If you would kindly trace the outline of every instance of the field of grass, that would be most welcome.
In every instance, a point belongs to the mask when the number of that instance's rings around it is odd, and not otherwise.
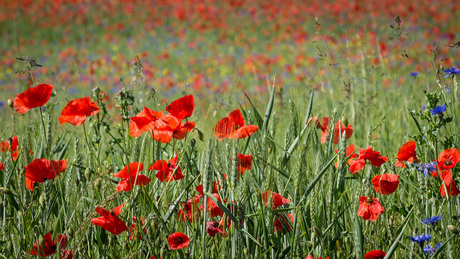
[[[0,196],[0,256],[4,258],[29,258],[49,256],[53,258],[400,258],[460,258],[460,201],[456,184],[460,182],[459,122],[460,94],[458,88],[460,51],[458,15],[460,8],[454,1],[326,1],[163,0],[159,1],[113,0],[10,1],[0,1]]]

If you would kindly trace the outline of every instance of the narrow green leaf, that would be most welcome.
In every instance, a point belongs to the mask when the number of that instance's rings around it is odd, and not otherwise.
[[[405,228],[406,228],[409,221],[414,211],[415,206],[413,206],[410,211],[408,215],[405,219],[400,229],[401,229],[399,234],[395,241],[393,243],[389,250],[388,249],[386,256],[383,258],[386,259],[390,259],[395,252],[399,245],[399,241],[402,237],[404,233]]]
[[[269,102],[267,106],[262,128],[265,132],[266,131],[268,130],[268,126],[269,120],[271,116],[272,111],[274,102],[276,79],[276,77],[274,77],[273,82],[272,91],[271,93]]]

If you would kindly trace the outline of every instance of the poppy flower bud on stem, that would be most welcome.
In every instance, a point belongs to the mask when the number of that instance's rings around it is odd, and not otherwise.
[[[45,199],[44,195],[41,195],[39,199],[39,203],[40,205],[44,205],[45,203]]]
[[[459,231],[457,227],[453,225],[449,225],[447,226],[450,231],[454,234],[457,235],[459,234]]]
[[[344,127],[348,127],[348,119],[346,117],[342,117],[342,119],[341,119],[344,126]]]
[[[13,108],[14,107],[14,103],[10,98],[9,100],[8,98],[7,103],[10,108]]]
[[[4,187],[0,187],[0,192],[2,192],[4,194],[8,195],[12,193],[9,189]]]
[[[316,236],[318,236],[320,239],[322,236],[322,231],[320,229],[315,226],[313,226],[313,230]]]

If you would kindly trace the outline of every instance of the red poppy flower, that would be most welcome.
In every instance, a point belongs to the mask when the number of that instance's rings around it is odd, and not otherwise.
[[[47,233],[47,234],[43,236],[44,242],[44,246],[38,241],[34,244],[34,248],[30,249],[29,252],[30,255],[35,255],[35,256],[39,255],[43,257],[49,256],[57,252],[58,244],[61,249],[65,249],[67,246],[67,237],[64,235],[57,235],[57,236],[54,242],[53,242],[52,238],[51,233]]]
[[[64,259],[71,259],[73,258],[73,254],[72,250],[61,250],[62,256],[61,258]]]
[[[226,237],[228,236],[226,232],[219,228],[219,223],[215,222],[216,221],[206,222],[206,230],[209,236],[214,237],[215,237],[216,233],[219,233],[222,237]]]
[[[446,189],[447,191],[449,196],[458,196],[456,195],[460,194],[460,190],[457,187],[455,181],[453,181],[453,176],[451,171],[449,170],[445,170],[441,172],[440,176],[443,183],[440,188],[439,193],[440,191],[441,196],[445,197],[446,195]]]
[[[129,240],[132,241],[134,237],[138,232],[138,240],[140,240],[142,239],[142,235],[139,232],[137,228],[136,230],[136,224],[138,220],[138,218],[137,217],[133,217],[132,219],[134,223],[130,225],[129,230],[130,231],[130,235]],[[143,219],[141,218],[140,217],[141,223],[141,225],[144,225],[145,223]],[[144,231],[146,235],[147,233],[147,231],[145,227],[143,230]]]
[[[223,214],[222,208],[221,210],[220,207],[209,198],[208,197],[207,206],[208,212],[208,216],[211,217],[223,216],[224,212]],[[213,193],[213,195],[217,200],[220,203],[222,203],[222,201],[218,193]],[[204,210],[204,204],[201,205],[203,212]],[[225,203],[225,200],[224,201]]]
[[[0,171],[4,169],[5,169],[5,165],[4,164],[0,162]]]
[[[69,123],[75,126],[82,125],[85,121],[87,116],[95,115],[101,110],[94,102],[90,101],[90,96],[70,101],[61,112],[61,116],[59,116],[59,121],[61,125],[66,124],[64,123]]]
[[[53,179],[61,173],[64,172],[67,166],[67,160],[63,160],[55,161],[53,160],[49,161],[45,159],[34,159],[30,164],[25,167],[25,172],[24,176],[26,177],[26,186],[29,190],[33,191],[33,184],[36,182],[41,183],[49,179]]]
[[[367,197],[361,196],[359,200],[359,202],[358,215],[362,217],[364,220],[368,220],[373,221],[377,220],[379,215],[385,211],[385,210],[377,199],[371,197]]]
[[[136,163],[131,163],[126,166],[120,171],[119,172],[114,174],[113,177],[124,178],[117,185],[116,189],[120,192],[123,191],[130,191],[133,185],[137,185],[141,186],[146,185],[152,180],[143,175],[139,174],[137,174],[143,170],[143,164],[138,162],[134,162]]]
[[[460,160],[460,152],[455,148],[451,148],[453,149],[447,149],[443,151],[439,154],[437,163],[440,170],[451,169],[455,167],[456,165]]]
[[[164,160],[159,160],[157,161],[147,169],[152,170],[158,170],[158,172],[155,176],[162,182],[164,181],[169,182],[175,180],[179,180],[184,178],[181,171],[179,166],[177,164],[178,153],[176,153],[176,156],[167,162]]]
[[[349,156],[351,157],[347,160],[349,165],[351,165],[354,159],[360,156],[358,154],[354,154],[355,150],[355,148],[354,144],[352,144],[346,148],[346,157],[350,157]],[[339,166],[339,162],[336,162],[335,167],[338,168]],[[335,153],[338,153],[338,149],[337,150],[336,148]]]
[[[283,197],[279,194],[275,192],[270,191],[266,191],[262,194],[262,198],[265,203],[265,206],[268,206],[270,198],[271,196],[272,200],[272,205],[273,209],[277,209],[279,207],[291,202],[291,201]]]
[[[349,171],[353,173],[354,174],[364,168],[367,160],[375,167],[379,167],[388,160],[388,157],[382,157],[379,152],[373,151],[371,147],[367,147],[369,148],[365,150],[361,148],[360,149],[359,154],[359,158],[352,163],[349,169]]]
[[[117,235],[129,229],[126,225],[118,216],[121,212],[124,204],[121,205],[109,211],[106,210],[101,208],[102,207],[97,207],[95,211],[100,215],[102,216],[100,217],[91,219],[91,221],[94,225],[99,226],[103,228],[108,231],[114,235]]]
[[[150,109],[144,106],[144,110],[140,112],[134,117],[130,118],[129,131],[129,135],[134,137],[138,137],[142,135],[143,132],[148,132],[152,130],[155,126],[155,121],[160,119],[165,114],[161,111],[157,112]]]
[[[321,143],[323,144],[327,142],[327,138],[329,134],[329,132],[331,117],[323,117],[322,120],[322,124],[321,126],[317,117],[309,118],[309,119],[307,123],[309,123],[313,120],[315,123],[316,128],[320,129],[321,131]],[[345,128],[340,119],[335,125],[334,129],[333,138],[333,142],[334,144],[338,144],[341,135],[345,132],[346,132],[346,139],[348,139],[352,136],[353,130],[352,125],[349,125]],[[339,132],[339,127],[340,129],[340,135]]]
[[[367,254],[366,253],[364,258],[367,259],[382,259],[386,256],[386,252],[385,252],[381,250],[371,250],[371,252],[370,250]]]
[[[245,155],[238,153],[237,156],[238,167],[236,168],[241,172],[241,176],[247,170],[252,168],[252,161],[253,159],[251,155]]]
[[[395,166],[399,167],[406,168],[406,165],[402,161],[406,161],[412,164],[414,160],[418,162],[421,162],[417,159],[416,154],[416,142],[414,141],[410,141],[406,143],[400,148],[396,157],[398,159],[396,163],[395,162]]]
[[[179,120],[183,120],[183,119],[191,116],[195,107],[194,100],[194,96],[192,95],[188,95],[171,102],[166,108],[166,110],[173,116],[179,119]]]
[[[22,93],[17,95],[13,102],[14,102],[14,109],[21,114],[25,113],[31,109],[36,107],[40,107],[46,104],[50,97],[53,89],[53,85],[44,84],[40,84],[36,86],[29,88]]]
[[[181,208],[179,209],[178,216],[180,221],[185,223],[188,219],[188,222],[195,222],[195,221],[198,216],[197,214],[199,214],[200,210],[198,205],[202,196],[203,195],[195,195],[195,196],[188,200],[184,203],[183,201],[181,204]]]
[[[283,232],[284,228],[283,229],[283,225],[281,222],[278,217],[276,217],[274,223],[275,231],[278,231]],[[292,230],[292,227],[291,229],[290,225],[282,214],[280,214],[279,217],[282,218],[283,221],[287,227],[289,232],[293,231]],[[292,214],[286,213],[286,214],[289,218],[292,224],[294,223],[294,217]]]
[[[190,240],[188,236],[180,232],[178,232],[171,234],[168,238],[168,243],[170,247],[170,250],[175,250],[182,249],[188,246],[190,242]]]
[[[220,141],[225,138],[232,139],[238,139],[247,138],[259,129],[257,126],[251,125],[246,125],[244,120],[239,109],[236,109],[230,113],[228,117],[223,118],[215,125],[213,129],[214,135]]]
[[[178,140],[184,139],[186,136],[187,132],[192,132],[195,127],[195,123],[193,122],[188,122],[180,125],[175,129],[174,129],[172,137]]]
[[[308,255],[305,259],[314,259],[312,255]]]
[[[214,186],[213,193],[218,193],[218,189],[219,190],[222,188],[220,182],[216,181],[214,181]],[[203,195],[203,185],[201,184],[196,187],[196,189],[202,197]]]
[[[372,178],[372,184],[374,185],[375,191],[384,195],[387,195],[392,193],[395,192],[399,184],[400,176],[395,174],[385,174],[381,175],[378,175]]]
[[[18,145],[18,140],[17,136],[14,136],[5,141],[1,142],[1,146],[2,152],[6,152],[9,151],[13,153],[14,152],[17,150],[19,143]],[[11,142],[11,146],[10,144]]]

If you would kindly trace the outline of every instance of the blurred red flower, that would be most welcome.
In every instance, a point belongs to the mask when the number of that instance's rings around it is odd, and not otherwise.
[[[159,160],[157,161],[147,169],[152,170],[158,170],[158,172],[156,176],[161,182],[166,181],[166,182],[170,182],[174,180],[179,180],[184,178],[181,171],[179,166],[177,165],[178,153],[179,152],[177,152],[175,157],[171,159],[167,162],[164,160]]]
[[[207,204],[208,216],[212,217],[223,216],[224,213],[220,207],[209,198],[207,200]],[[217,200],[220,203],[222,203],[221,197],[217,193],[213,193],[213,195]],[[201,207],[204,212],[204,204],[202,204]],[[225,200],[224,201],[225,203]]]
[[[320,123],[317,117],[312,117],[314,118],[309,118],[307,122],[308,124],[312,121],[316,122],[315,123],[316,128],[321,130],[321,143],[323,144],[327,142],[327,138],[329,134],[329,132],[331,117],[323,117],[322,120],[322,126]],[[343,125],[341,120],[340,120],[335,124],[334,128],[333,137],[333,142],[334,144],[338,144],[341,135],[345,132],[346,132],[346,139],[348,139],[352,136],[353,130],[353,128],[351,124],[346,127]],[[339,132],[339,128],[340,130],[340,135]]]
[[[252,161],[253,159],[251,155],[245,155],[238,153],[237,156],[238,167],[236,168],[241,172],[241,176],[246,170],[250,170],[252,167]]]
[[[460,160],[460,152],[455,148],[451,148],[453,149],[447,149],[443,151],[439,154],[437,163],[440,170],[453,169],[456,165]]]
[[[362,217],[364,220],[368,220],[373,221],[377,220],[379,215],[385,211],[385,210],[377,199],[370,197],[361,196],[359,200],[359,202],[358,215]]]
[[[265,203],[265,206],[269,206],[268,205],[271,197],[272,199],[272,205],[273,209],[277,209],[279,207],[291,202],[291,201],[285,198],[279,194],[275,192],[270,191],[266,191],[262,194],[262,198]]]
[[[67,237],[64,235],[57,235],[57,236],[54,242],[53,242],[52,238],[51,233],[47,233],[47,234],[43,236],[44,242],[42,245],[38,240],[34,245],[34,248],[30,249],[29,252],[30,255],[35,255],[35,256],[39,255],[43,257],[46,257],[56,253],[59,243],[59,247],[63,253],[66,254],[69,252],[72,253],[71,251],[67,251],[63,250],[67,247]],[[70,257],[64,257],[64,254],[63,256],[62,258],[72,258]]]
[[[399,167],[406,168],[406,165],[402,162],[406,161],[410,163],[413,163],[414,161],[421,162],[417,159],[416,154],[416,142],[414,141],[410,141],[406,143],[400,148],[396,157],[398,159],[396,163],[395,162],[395,166]]]
[[[190,240],[188,236],[180,232],[177,232],[170,235],[167,240],[170,247],[170,250],[175,250],[182,249],[188,246],[190,242]]]
[[[353,143],[346,148],[346,157],[350,157],[349,158],[347,161],[349,165],[351,165],[354,159],[358,157],[359,157],[359,155],[354,153],[355,151],[355,147]],[[335,167],[338,168],[339,166],[339,162],[336,162]],[[336,148],[335,153],[338,153],[338,149],[337,150]]]
[[[206,230],[209,236],[214,237],[215,237],[216,233],[219,233],[222,237],[226,237],[228,236],[226,232],[221,229],[220,230],[219,223],[215,222],[216,221],[206,222]]]
[[[178,212],[178,216],[180,221],[185,223],[188,219],[188,222],[195,222],[195,221],[198,216],[197,214],[199,214],[200,210],[198,205],[202,196],[203,195],[195,195],[195,196],[188,200],[184,203],[184,202],[181,203],[181,207]]]
[[[386,256],[386,252],[385,252],[381,250],[372,250],[367,253],[366,253],[364,258],[367,259],[382,259]]]
[[[392,193],[395,192],[399,184],[400,176],[395,174],[385,174],[381,175],[378,175],[372,178],[372,184],[374,185],[375,191],[384,195],[387,195]]]
[[[283,225],[281,222],[278,217],[282,218],[283,221],[287,227],[289,232],[293,230],[292,229],[290,226],[290,223],[288,223],[284,215],[280,214],[275,218],[274,223],[275,231],[279,231],[283,232],[284,228],[283,229]],[[286,214],[290,220],[293,225],[294,222],[294,217],[292,214],[286,213]]]
[[[40,107],[46,104],[50,97],[52,93],[53,87],[52,85],[44,84],[40,84],[36,86],[29,88],[22,93],[17,95],[13,102],[14,102],[14,109],[21,114],[25,113],[31,109],[36,107]]]
[[[1,151],[3,152],[7,152],[7,151],[11,152],[12,160],[15,161],[17,160],[17,157],[20,151],[20,149],[18,149],[18,140],[17,136],[14,136],[5,141],[1,142]],[[29,149],[29,153],[31,152]]]
[[[118,216],[121,212],[124,204],[121,205],[116,207],[109,211],[106,210],[101,208],[102,207],[97,207],[95,210],[101,217],[91,219],[91,221],[94,225],[99,226],[103,228],[108,231],[114,235],[117,235],[129,229],[126,225]]]
[[[0,171],[4,169],[5,167],[5,165],[4,164],[0,162]]]
[[[375,167],[379,167],[388,160],[388,157],[382,157],[379,152],[373,151],[372,147],[367,147],[369,148],[365,150],[361,148],[359,150],[359,158],[354,161],[353,162],[348,170],[354,174],[364,168],[367,160]]]
[[[137,228],[136,230],[136,224],[138,220],[138,219],[137,217],[133,217],[132,219],[134,223],[131,224],[129,228],[130,234],[129,240],[132,241],[134,237],[138,232],[138,240],[141,240],[142,238],[141,232],[140,234]],[[144,218],[140,218],[139,220],[141,220],[141,224],[139,225],[143,226],[145,223],[143,219]],[[147,231],[145,227],[143,230],[144,231],[146,235],[147,233]]]
[[[35,182],[41,183],[49,179],[53,179],[61,173],[65,171],[67,166],[67,160],[61,160],[57,161],[51,160],[51,161],[44,159],[34,159],[30,164],[25,167],[26,186],[29,190],[33,191],[33,186]]]
[[[123,178],[117,185],[116,189],[120,192],[123,191],[130,191],[133,185],[137,185],[141,186],[146,185],[152,180],[143,175],[137,173],[141,172],[143,169],[143,164],[138,162],[134,162],[136,163],[131,163],[126,166],[120,171],[117,173],[113,174],[114,177]]]
[[[64,123],[69,123],[75,126],[82,125],[85,121],[87,116],[95,115],[101,110],[95,103],[90,100],[90,96],[70,101],[61,112],[61,116],[59,116],[59,121],[61,125],[66,124]]]
[[[228,117],[222,118],[213,128],[214,135],[220,141],[225,138],[232,139],[238,139],[247,138],[259,129],[257,126],[251,125],[246,125],[244,120],[239,109],[236,109],[230,113]]]

